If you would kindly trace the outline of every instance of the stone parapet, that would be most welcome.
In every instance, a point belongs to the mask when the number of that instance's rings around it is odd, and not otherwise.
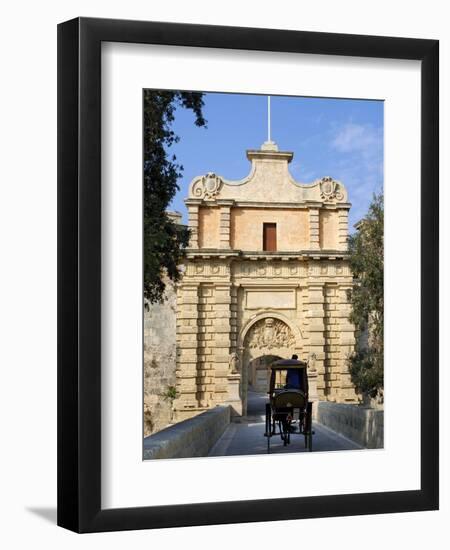
[[[223,433],[230,422],[230,406],[218,406],[187,420],[182,421],[159,432],[151,436],[144,438],[143,460],[194,457],[202,457],[207,456],[212,447]]]
[[[322,424],[343,435],[365,448],[384,448],[384,411],[351,404],[335,403],[320,401],[317,405],[315,413],[315,420]]]

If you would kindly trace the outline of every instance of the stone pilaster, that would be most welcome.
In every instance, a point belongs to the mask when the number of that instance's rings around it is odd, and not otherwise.
[[[214,307],[215,317],[213,324],[214,330],[214,348],[212,357],[214,369],[212,373],[214,377],[211,381],[210,389],[213,395],[215,403],[221,403],[227,400],[228,394],[228,385],[227,378],[230,373],[231,332],[231,300],[230,291],[231,285],[228,283],[220,283],[215,285],[215,303]]]
[[[309,208],[309,228],[310,244],[309,249],[320,249],[319,218],[319,209],[315,208]]]
[[[355,343],[355,326],[350,322],[349,317],[351,309],[348,294],[352,287],[351,285],[340,285],[337,291],[337,303],[339,324],[340,344],[340,354],[339,369],[340,373],[339,380],[339,389],[337,393],[337,400],[343,402],[353,402],[357,400],[357,396],[353,385],[351,381],[348,365],[348,356],[354,351]]]
[[[197,397],[197,368],[198,356],[199,310],[198,312],[199,299],[198,284],[182,284],[178,287],[177,300],[177,334],[176,338],[177,346],[176,368],[177,382],[176,387],[178,396],[174,403],[174,408],[176,412],[175,420],[185,418],[184,413],[197,408],[198,404]]]
[[[340,209],[338,212],[338,227],[337,242],[337,246],[338,250],[346,251],[348,248],[348,209]]]
[[[339,324],[340,318],[338,290],[337,284],[330,282],[324,286],[325,302],[324,306],[325,312],[325,338],[326,342],[325,349],[325,381],[326,395],[329,400],[336,401],[340,383],[340,368],[341,364],[340,357],[340,343]]]
[[[314,356],[314,367],[317,374],[316,383],[316,390],[319,398],[325,395],[325,379],[326,375],[325,368],[325,340],[324,333],[325,329],[324,320],[324,289],[321,283],[308,282],[308,286],[307,303],[308,307],[306,314],[308,323],[307,327],[309,338],[309,357]]]
[[[197,199],[190,199],[185,201],[187,206],[188,212],[188,225],[190,232],[190,237],[189,248],[198,248],[199,244],[198,234],[199,226],[199,205],[201,204],[201,200]]]
[[[230,289],[230,296],[231,300],[230,307],[230,335],[231,345],[232,351],[238,352],[237,348],[238,328],[238,322],[237,318],[238,314],[238,287],[233,284]],[[241,362],[243,357],[240,357]]]
[[[200,288],[199,319],[198,320],[199,327],[198,342],[198,355],[196,385],[197,392],[196,397],[198,402],[198,406],[203,409],[208,407],[211,399],[212,387],[214,384],[214,366],[213,351],[215,330],[214,325],[215,311],[215,292],[214,285],[207,283],[201,283]]]
[[[231,213],[231,208],[234,202],[235,201],[229,200],[217,200],[220,209],[219,232],[219,249],[230,249],[230,235]]]

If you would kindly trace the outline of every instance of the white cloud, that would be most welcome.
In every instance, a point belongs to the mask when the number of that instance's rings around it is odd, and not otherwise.
[[[350,202],[353,204],[350,214],[351,225],[364,215],[373,192],[379,192],[383,186],[383,132],[382,127],[378,127],[368,124],[359,124],[352,122],[348,122],[331,135],[329,145],[339,156],[337,163],[339,174],[349,193]]]
[[[366,125],[349,122],[342,127],[334,137],[331,143],[332,147],[338,151],[343,153],[360,152],[365,155],[373,156],[371,155],[378,153],[382,144],[382,133],[380,128],[376,128],[371,125],[367,124]]]

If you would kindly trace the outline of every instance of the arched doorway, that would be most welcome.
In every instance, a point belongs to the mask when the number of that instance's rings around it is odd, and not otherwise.
[[[301,348],[300,342],[292,327],[279,315],[267,313],[256,317],[243,328],[240,341],[242,356],[242,367],[241,390],[242,410],[244,416],[248,414],[248,405],[249,391],[252,397],[256,399],[255,393],[267,395],[269,366],[275,359],[291,357],[294,353],[300,354]],[[252,403],[250,409],[254,408]]]
[[[265,414],[265,405],[268,401],[268,396],[270,377],[270,365],[275,361],[282,358],[278,355],[263,355],[254,359],[250,360],[247,366],[247,416],[259,416]]]
[[[254,392],[261,393],[267,393],[269,389],[269,366],[275,361],[282,358],[278,355],[264,355],[253,359],[249,362],[247,367],[248,373],[248,389]]]

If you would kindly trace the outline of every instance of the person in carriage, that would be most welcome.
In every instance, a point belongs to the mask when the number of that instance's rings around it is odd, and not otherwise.
[[[303,386],[303,378],[301,375],[301,370],[292,368],[287,368],[286,378],[286,382],[283,389],[295,389],[305,391],[305,389]],[[291,358],[293,360],[298,360],[298,355],[293,354]]]

